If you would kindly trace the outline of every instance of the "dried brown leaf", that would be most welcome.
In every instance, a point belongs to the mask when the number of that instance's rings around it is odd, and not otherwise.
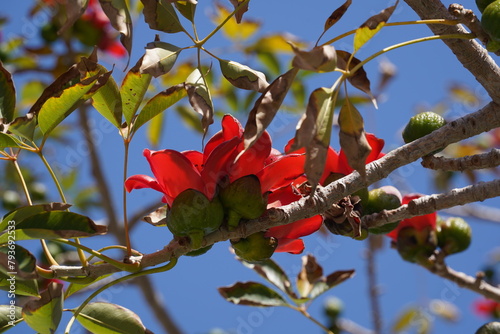
[[[308,51],[303,51],[299,49],[291,43],[290,44],[295,54],[295,56],[292,61],[292,66],[305,70],[319,72],[326,72],[335,71],[337,64],[337,57],[335,49],[333,46],[329,45],[315,46],[312,50]]]
[[[376,103],[375,98],[372,93],[370,87],[370,80],[368,79],[366,71],[361,66],[356,72],[348,77],[348,81],[355,87],[366,93],[372,100],[376,108],[377,107]],[[357,65],[362,61],[354,57],[351,58],[351,53],[341,50],[336,50],[337,56],[337,67],[342,70],[349,71],[353,69]]]
[[[340,20],[347,10],[351,4],[353,0],[347,0],[344,4],[337,8],[329,17],[326,21],[324,27],[324,32],[325,32],[329,29],[336,23]]]

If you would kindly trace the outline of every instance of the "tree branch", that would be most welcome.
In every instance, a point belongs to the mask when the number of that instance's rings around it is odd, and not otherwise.
[[[392,210],[388,210],[363,217],[362,222],[369,228],[381,226],[391,222],[394,222],[413,217],[432,213],[439,210],[461,205],[475,201],[482,201],[489,198],[500,196],[500,180],[493,180],[495,181],[483,182],[462,188],[456,188],[447,193],[423,196],[397,208]]]
[[[481,45],[474,40],[450,39],[442,40],[451,50],[462,64],[476,79],[485,89],[494,102],[500,103],[500,68]],[[439,0],[428,0],[424,1],[418,0],[404,0],[422,19],[455,19]],[[460,25],[453,26],[445,25],[427,25],[435,35],[449,34],[466,33],[468,32]]]
[[[428,135],[396,149],[390,152],[380,159],[368,164],[366,170],[366,180],[361,179],[359,173],[354,172],[324,187],[319,187],[314,195],[282,207],[268,209],[264,215],[257,219],[248,221],[239,225],[236,229],[230,232],[224,227],[206,236],[203,241],[201,247],[205,247],[215,243],[235,238],[241,238],[268,228],[287,224],[323,213],[342,198],[360,189],[385,178],[394,170],[418,159],[452,143],[471,137],[500,126],[500,107],[495,103],[491,102],[482,109],[451,122]],[[155,266],[185,254],[191,250],[188,240],[182,238],[178,240],[173,240],[160,251],[145,255],[137,260],[141,262],[141,268]],[[77,276],[86,276],[97,277],[120,270],[109,264],[105,264],[91,265],[85,268],[77,267],[64,267],[52,266],[54,277]],[[481,200],[479,197],[472,197],[460,204]]]
[[[422,158],[422,165],[423,167],[435,170],[454,171],[459,171],[479,169],[492,168],[497,167],[500,163],[500,149],[492,149],[491,152],[458,158],[449,158],[433,156],[426,156]]]

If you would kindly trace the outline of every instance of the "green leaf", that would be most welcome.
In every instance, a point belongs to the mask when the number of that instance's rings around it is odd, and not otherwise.
[[[15,275],[19,279],[25,280],[37,278],[36,267],[36,258],[26,249],[21,246],[16,244],[16,240],[11,238],[7,245],[0,246],[0,272],[8,276],[11,275]],[[8,231],[8,235],[14,236],[14,229]]]
[[[10,329],[23,320],[21,312],[22,308],[13,304],[8,305],[0,305],[0,334]]]
[[[196,112],[202,116],[202,120],[201,123],[204,131],[204,135],[207,133],[209,125],[213,123],[213,113],[214,113],[212,100],[211,95],[206,82],[199,69],[195,69],[188,77],[185,82],[185,86],[188,96],[189,101],[191,105]]]
[[[355,270],[340,270],[342,271],[337,271],[327,276],[322,278],[315,282],[310,292],[308,298],[313,299],[332,288],[348,279],[352,278],[354,274]]]
[[[80,284],[78,283],[71,283],[67,288],[64,295],[65,299],[66,299],[72,295],[79,292],[83,292],[82,290],[92,289],[91,285],[95,284],[97,286],[100,284],[104,284],[108,282],[110,280],[114,278],[110,277],[113,274],[106,274],[108,275],[104,275],[97,278],[93,281],[89,283]]]
[[[54,203],[32,205],[18,208],[6,214],[2,219],[0,223],[0,231],[8,230],[10,226],[14,225],[23,220],[33,215],[44,212],[51,211],[62,211],[72,206],[70,204],[62,203],[58,203],[52,202]]]
[[[405,330],[410,327],[415,320],[421,317],[421,313],[419,309],[415,307],[411,307],[404,311],[397,317],[395,322],[392,327],[392,332],[396,333],[401,332]]]
[[[235,304],[266,307],[279,306],[290,306],[278,293],[264,285],[254,282],[238,282],[233,285],[228,287],[222,287],[218,288],[219,293],[228,301]]]
[[[175,2],[175,6],[177,9],[185,18],[194,23],[194,19],[196,8],[197,2],[196,0],[192,0],[190,1],[177,1]]]
[[[161,139],[163,126],[165,115],[164,113],[161,113],[149,121],[148,126],[146,130],[146,136],[148,141],[153,148],[157,147],[159,144]]]
[[[171,70],[178,56],[182,49],[174,45],[167,43],[159,41],[155,41],[147,44],[145,54],[140,69],[141,73],[147,73],[155,77],[157,77],[167,73]]]
[[[33,299],[27,302],[22,309],[22,315],[26,323],[34,330],[41,334],[54,334],[61,320],[64,300],[62,295],[63,285],[55,282],[51,282],[46,290],[43,291],[40,295],[40,299]]]
[[[114,304],[102,302],[96,302],[86,305],[78,315],[76,319],[84,328],[93,333],[106,334],[144,334],[149,332],[145,327],[138,316],[130,310],[121,306]]]
[[[0,290],[6,291],[8,294],[17,295],[37,297],[40,297],[39,292],[38,283],[37,279],[26,280],[22,280],[18,279],[15,275],[5,275],[0,272]]]
[[[142,125],[146,123],[165,110],[173,105],[180,100],[186,96],[186,90],[184,89],[184,85],[180,84],[169,88],[165,91],[161,92],[149,100],[139,113],[133,125],[133,131],[136,132]]]
[[[219,62],[222,73],[227,80],[233,85],[238,88],[257,91],[262,93],[269,85],[264,74],[264,73],[254,70],[247,66],[241,64],[234,61],[230,61],[219,59]]]
[[[0,61],[0,118],[4,118],[5,123],[12,121],[14,117],[16,101],[16,94],[14,85],[11,74],[6,70]]]
[[[152,29],[168,33],[174,33],[179,32],[184,30],[181,24],[173,6],[168,0],[141,0],[144,6],[143,14],[144,14],[145,21],[149,26]]]
[[[92,104],[97,111],[111,123],[116,127],[119,128],[121,127],[122,119],[122,102],[120,92],[115,80],[110,76],[105,85],[99,88],[92,97]],[[97,66],[101,67],[104,69],[105,68],[100,65]]]
[[[9,147],[19,147],[19,143],[16,138],[8,134],[0,132],[0,149],[3,149]]]
[[[16,220],[15,231],[15,240],[42,239],[70,238],[81,237],[87,237],[95,235],[105,234],[108,228],[103,225],[96,225],[90,218],[72,212],[62,211],[51,211],[36,214],[18,222]],[[9,239],[8,232],[4,232],[0,237],[0,244],[7,243]]]
[[[385,9],[378,14],[371,17],[360,26],[356,31],[354,38],[354,51],[356,51],[360,48],[369,40],[383,27],[390,17],[395,9],[399,1],[397,0],[395,5],[389,7]]]
[[[181,119],[184,123],[184,124],[201,134],[203,134],[204,131],[197,114],[193,109],[188,106],[184,105],[177,105],[175,109]]]
[[[130,59],[131,52],[132,48],[132,20],[128,9],[126,0],[99,0],[99,1],[104,12],[109,19],[111,24],[120,34],[120,41],[127,51]]]
[[[143,99],[151,80],[152,76],[146,73],[141,73],[140,68],[141,68],[144,56],[142,57],[133,68],[130,69],[123,80],[120,90],[120,93],[122,101],[123,114],[127,123],[130,124]]]
[[[292,288],[291,283],[288,277],[281,267],[271,259],[267,259],[258,263],[250,263],[245,261],[241,261],[245,266],[257,272],[261,276],[272,284],[291,297],[296,299],[296,296]]]

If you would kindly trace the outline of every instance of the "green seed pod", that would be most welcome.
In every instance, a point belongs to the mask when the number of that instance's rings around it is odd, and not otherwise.
[[[368,199],[364,204],[362,201],[363,214],[367,215],[380,212],[384,210],[390,210],[398,208],[401,204],[401,195],[398,189],[392,186],[383,186],[383,187],[371,190],[368,194]],[[385,234],[393,230],[398,226],[399,222],[400,221],[391,223],[378,227],[370,228],[368,232],[375,234]]]
[[[487,32],[491,39],[495,41],[500,41],[500,1],[494,1],[488,5],[484,10],[482,14],[481,21],[481,25],[485,32]]]
[[[500,333],[500,322],[489,322],[480,327],[475,333],[476,334],[496,334]]]
[[[265,211],[267,207],[267,196],[262,195],[260,182],[257,176],[253,175],[247,175],[236,180],[220,190],[219,196],[225,211],[227,218],[228,227],[231,230],[238,226],[240,219],[255,219],[261,216]]]
[[[403,259],[410,262],[418,263],[422,265],[426,265],[429,263],[428,259],[435,251],[437,247],[437,239],[436,232],[429,227],[418,230],[411,226],[407,226],[399,230],[396,242],[396,248]]]
[[[447,124],[443,117],[436,113],[430,111],[426,111],[418,114],[410,118],[409,122],[404,129],[402,135],[405,143],[408,143],[425,136]]]
[[[207,234],[215,231],[220,227],[223,221],[223,208],[217,196],[210,202],[203,193],[193,189],[187,189],[178,195],[175,199],[170,210],[167,212],[167,226],[174,236],[182,237],[186,236],[190,238],[192,248],[196,249],[200,248],[203,237]]]
[[[477,7],[481,13],[483,13],[486,7],[490,4],[496,0],[475,0]]]
[[[450,218],[445,221],[438,220],[437,231],[438,245],[442,250],[442,251],[448,255],[464,251],[468,248],[471,242],[471,238],[472,234],[471,229],[468,223],[464,219],[457,217],[453,217],[455,218]]]
[[[240,258],[248,262],[260,262],[270,258],[273,254],[275,250],[278,245],[277,239],[273,237],[265,237],[265,232],[257,232],[245,238],[240,239],[236,241],[231,240],[231,244],[234,250],[236,255]]]

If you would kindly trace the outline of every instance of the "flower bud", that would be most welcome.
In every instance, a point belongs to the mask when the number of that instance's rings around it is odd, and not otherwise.
[[[167,214],[167,226],[174,236],[182,237],[186,236],[190,238],[192,248],[197,249],[201,247],[202,240],[205,235],[215,231],[220,227],[223,221],[223,208],[217,196],[210,202],[205,195],[199,191],[192,189],[186,189],[177,196],[173,202],[171,207]]]
[[[277,239],[273,237],[264,237],[265,233],[266,232],[263,231],[252,234],[246,238],[242,238],[236,241],[231,240],[231,244],[234,250],[236,255],[240,258],[248,262],[258,262],[263,261],[270,258],[273,254],[275,250],[278,245]]]
[[[437,247],[437,238],[435,230],[428,226],[425,227],[419,230],[411,226],[406,226],[399,230],[396,241],[396,248],[403,259],[410,262],[418,263],[422,265],[429,265],[429,258],[435,251]]]
[[[233,229],[238,226],[240,219],[255,219],[261,216],[265,211],[267,207],[267,196],[262,195],[260,182],[257,176],[253,175],[247,175],[236,180],[220,190],[219,196],[225,211],[229,229]]]

